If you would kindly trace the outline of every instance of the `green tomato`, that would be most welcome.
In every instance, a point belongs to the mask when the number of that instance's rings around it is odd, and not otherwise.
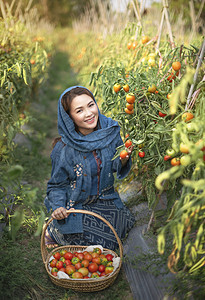
[[[187,155],[183,156],[180,158],[180,161],[181,165],[186,166],[188,166],[191,162],[191,157]]]
[[[193,131],[198,132],[199,130],[199,126],[198,126],[194,123],[189,123],[187,124],[186,125],[187,131],[190,132],[195,132]]]
[[[168,155],[172,157],[175,157],[173,156],[177,153],[173,150],[175,149],[169,149],[166,151],[167,155]]]

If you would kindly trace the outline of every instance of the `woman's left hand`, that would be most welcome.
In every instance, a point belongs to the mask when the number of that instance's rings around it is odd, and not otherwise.
[[[121,158],[120,156],[120,159],[123,167],[124,166],[125,166],[127,162],[128,161],[131,154],[133,150],[134,146],[130,146],[126,151],[128,152],[127,156],[125,158]]]

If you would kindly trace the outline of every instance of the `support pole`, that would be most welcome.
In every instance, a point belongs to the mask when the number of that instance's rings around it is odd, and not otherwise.
[[[193,93],[194,88],[198,75],[199,69],[201,66],[202,62],[204,58],[205,48],[205,38],[204,38],[201,51],[198,61],[196,71],[194,75],[193,82],[190,88],[189,93],[187,98],[187,102],[185,107],[185,111],[188,110],[189,104],[190,101]]]

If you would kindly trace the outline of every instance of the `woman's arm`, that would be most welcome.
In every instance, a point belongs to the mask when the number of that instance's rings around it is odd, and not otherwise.
[[[61,146],[63,145],[57,145],[61,142],[59,142],[55,147],[51,155],[52,161],[52,168],[51,177],[49,181],[48,180],[47,189],[47,209],[53,211],[52,216],[53,217],[57,219],[61,219],[66,217],[67,205],[68,189],[70,182],[69,166],[67,160],[66,162],[65,148]]]

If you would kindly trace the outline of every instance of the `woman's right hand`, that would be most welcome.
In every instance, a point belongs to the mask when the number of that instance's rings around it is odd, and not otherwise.
[[[67,209],[63,207],[60,207],[58,208],[53,212],[51,216],[54,218],[52,219],[55,219],[60,220],[68,217],[70,213],[69,213]],[[74,210],[74,208],[70,208],[69,211],[73,212],[71,211]]]

